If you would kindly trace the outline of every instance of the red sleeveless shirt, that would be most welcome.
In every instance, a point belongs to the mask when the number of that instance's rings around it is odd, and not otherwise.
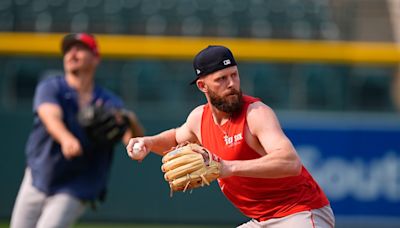
[[[297,212],[320,208],[329,204],[329,201],[319,186],[309,173],[303,166],[300,176],[280,178],[256,178],[232,176],[232,177],[218,179],[221,190],[230,201],[244,214],[259,221],[264,221],[273,218],[283,217]],[[255,159],[262,156],[249,147],[245,140],[245,127],[247,123],[246,118],[247,110],[249,105],[254,102],[259,101],[259,99],[245,95],[243,96],[244,104],[241,113],[229,120],[228,122],[221,126],[215,125],[209,105],[208,103],[204,107],[201,125],[201,130],[202,144],[209,150],[225,160],[246,160]]]

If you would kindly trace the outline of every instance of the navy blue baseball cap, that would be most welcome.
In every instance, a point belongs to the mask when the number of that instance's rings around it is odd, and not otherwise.
[[[200,51],[195,57],[193,61],[193,66],[195,71],[196,77],[190,84],[194,84],[201,77],[225,68],[237,65],[232,53],[229,49],[223,46],[213,45],[209,45],[208,47]]]

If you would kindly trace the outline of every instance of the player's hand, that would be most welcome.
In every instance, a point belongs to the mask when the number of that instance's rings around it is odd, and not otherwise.
[[[80,143],[78,139],[72,136],[67,136],[65,137],[64,137],[60,144],[61,144],[61,149],[63,154],[65,158],[69,160],[75,157],[83,155],[82,154],[82,148]]]
[[[136,160],[141,161],[147,156],[150,151],[151,147],[149,140],[145,140],[147,139],[144,137],[139,137],[137,138],[132,138],[130,139],[128,144],[126,147],[127,153],[128,155],[132,160]]]

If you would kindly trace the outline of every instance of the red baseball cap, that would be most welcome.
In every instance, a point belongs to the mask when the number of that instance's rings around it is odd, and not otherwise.
[[[94,55],[99,56],[98,46],[94,36],[90,34],[86,33],[73,33],[67,35],[63,38],[62,45],[62,53],[65,54],[68,49],[74,44],[79,43],[83,44],[87,47],[92,51]]]

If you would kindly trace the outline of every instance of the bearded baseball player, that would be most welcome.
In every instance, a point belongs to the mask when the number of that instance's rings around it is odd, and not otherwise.
[[[299,228],[334,227],[335,223],[333,212],[326,196],[320,187],[302,164],[298,155],[290,140],[285,135],[273,110],[257,98],[242,94],[240,86],[240,79],[237,64],[230,50],[223,46],[208,46],[195,56],[193,64],[196,76],[192,84],[196,84],[198,88],[206,97],[207,103],[197,107],[190,113],[185,123],[177,128],[168,130],[152,136],[132,138],[126,148],[129,156],[134,160],[143,160],[151,151],[164,156],[162,169],[165,173],[165,177],[174,191],[182,191],[207,184],[215,177],[224,195],[245,215],[252,220],[238,227]],[[179,145],[185,141],[202,145],[191,149]],[[169,148],[174,148],[170,153],[165,153]],[[212,174],[208,171],[212,163]],[[196,157],[193,151],[202,155]],[[186,178],[181,181],[181,177]]]

